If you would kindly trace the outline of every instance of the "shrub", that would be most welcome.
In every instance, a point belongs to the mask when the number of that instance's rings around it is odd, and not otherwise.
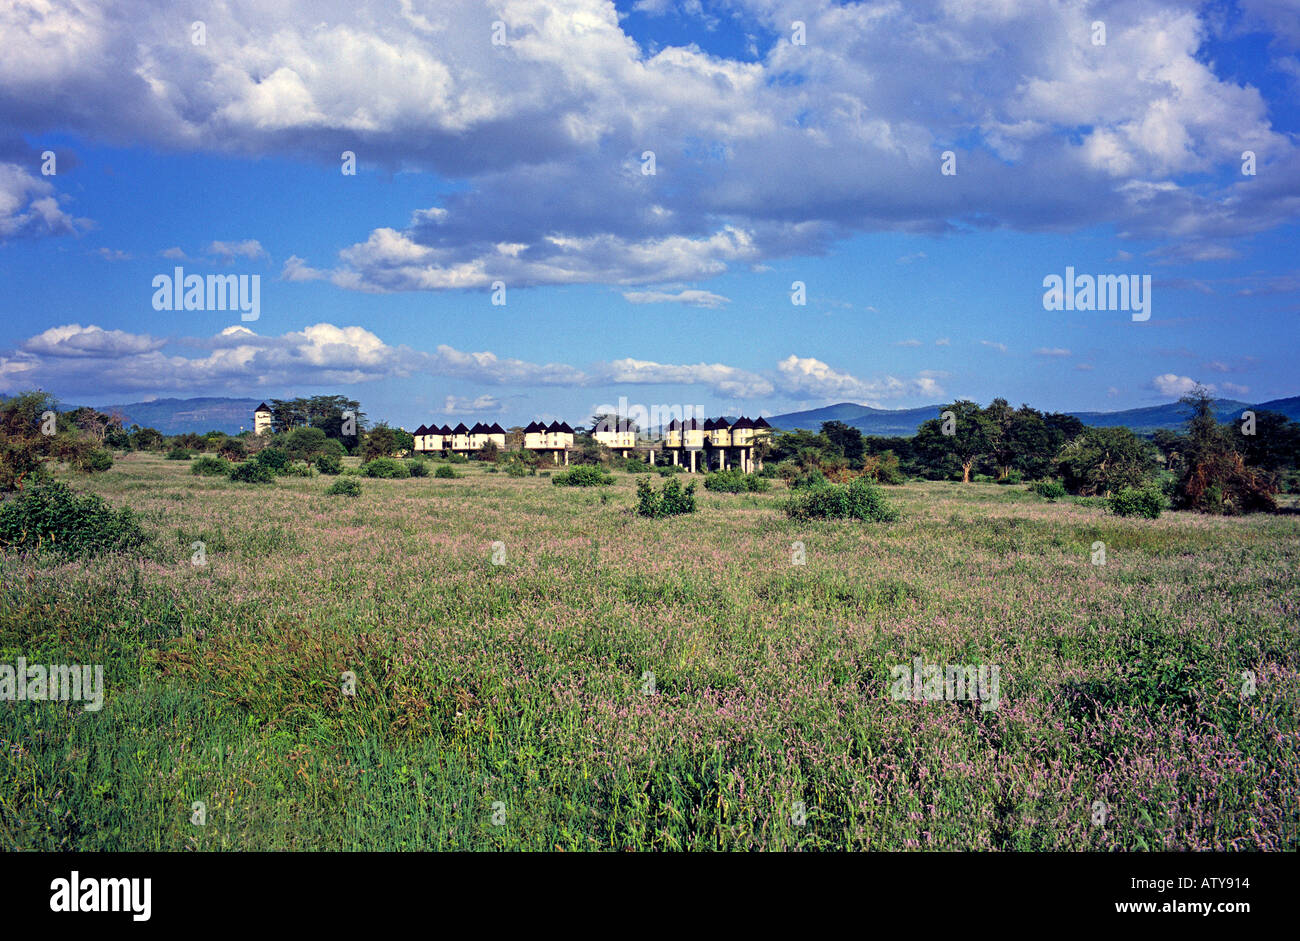
[[[996,482],[1000,485],[1013,485],[1023,483],[1023,476],[1021,472],[1017,470],[1010,470],[1005,477],[999,478]]]
[[[208,456],[204,455],[197,460],[191,465],[191,474],[198,476],[224,476],[230,474],[232,466],[230,462],[220,457]]]
[[[232,481],[250,483],[272,483],[277,475],[272,468],[258,461],[250,461],[232,466],[229,477]]]
[[[309,463],[291,462],[284,467],[280,472],[280,476],[284,476],[305,477],[309,478],[316,475]]]
[[[663,477],[667,477],[686,472],[686,468],[680,465],[670,465],[657,466],[655,469],[659,476]]]
[[[491,474],[499,473],[499,468],[494,464],[486,469],[486,473],[493,473]]]
[[[538,474],[539,478],[540,477],[546,478],[551,476],[551,471],[543,471]]]
[[[754,474],[749,474],[739,470],[725,470],[708,474],[705,479],[704,484],[705,489],[717,492],[735,493],[752,492],[765,492],[769,487],[768,482]]]
[[[86,453],[76,464],[77,469],[87,473],[94,473],[109,470],[113,465],[113,458],[110,451],[100,448],[96,448]]]
[[[1035,493],[1051,502],[1064,497],[1068,494],[1064,485],[1058,480],[1050,479],[1037,482],[1029,488]]]
[[[656,492],[648,480],[644,478],[637,480],[637,501],[636,514],[646,517],[655,518],[696,512],[695,494],[696,485],[693,480],[684,489],[676,476],[665,481],[662,492]]]
[[[455,479],[461,476],[448,464],[441,464],[436,469],[434,473],[434,478],[447,479]]]
[[[322,474],[331,475],[337,475],[341,473],[343,469],[342,459],[338,454],[326,452],[318,455],[315,462],[316,469]]]
[[[1152,486],[1141,488],[1124,488],[1110,497],[1108,506],[1112,513],[1119,516],[1139,516],[1150,519],[1158,519],[1165,506],[1165,500],[1163,494]]]
[[[323,452],[329,440],[323,430],[313,427],[300,427],[292,430],[285,436],[284,447],[290,457],[296,460],[310,461]]]
[[[71,557],[138,549],[148,541],[136,515],[128,508],[115,510],[101,498],[92,494],[79,495],[60,482],[50,480],[27,490],[18,498],[0,506],[0,548],[20,550],[47,550]]]
[[[1176,490],[1176,503],[1178,507],[1212,514],[1235,515],[1262,511],[1275,512],[1277,508],[1275,497],[1277,483],[1270,474],[1257,468],[1246,465],[1241,455],[1235,452],[1209,454],[1203,459],[1189,465]]]
[[[218,448],[218,455],[232,461],[239,461],[244,459],[247,455],[247,450],[244,442],[234,438],[227,438],[223,440]]]
[[[812,488],[791,498],[785,506],[786,514],[793,518],[804,519],[846,518],[875,522],[894,522],[900,517],[897,509],[892,506],[879,488],[865,478],[858,478],[846,485],[827,485]]]
[[[410,472],[405,463],[388,457],[378,457],[364,463],[361,467],[361,473],[365,476],[375,478],[397,479],[410,477]]]
[[[526,476],[528,472],[523,463],[516,461],[512,461],[506,465],[505,471],[508,476],[515,477],[521,477]],[[532,472],[536,474],[535,467]]]
[[[876,482],[891,485],[900,485],[904,483],[906,478],[901,471],[899,459],[893,450],[887,450],[877,455],[866,455],[863,460],[863,475]]]
[[[798,474],[788,481],[790,488],[801,490],[815,489],[828,486],[829,482],[821,470],[817,468],[813,468]]]
[[[192,455],[190,451],[184,448],[177,447],[169,451],[166,456],[166,460],[181,461],[187,461],[191,459]]]
[[[274,473],[280,473],[289,463],[288,454],[280,448],[272,447],[260,451],[256,456],[255,461],[262,466],[268,468]]]
[[[328,495],[344,495],[354,497],[360,496],[361,492],[361,482],[354,476],[341,476],[324,492]]]
[[[629,473],[651,473],[654,469],[646,462],[638,458],[630,457],[622,461],[622,466],[625,471]]]
[[[409,460],[404,463],[406,463],[410,477],[415,478],[423,478],[429,476],[429,470],[427,464],[421,460]]]
[[[579,486],[583,487],[611,485],[614,481],[613,476],[603,471],[598,465],[580,465],[566,472],[562,472],[553,476],[551,481],[553,485],[562,486]]]

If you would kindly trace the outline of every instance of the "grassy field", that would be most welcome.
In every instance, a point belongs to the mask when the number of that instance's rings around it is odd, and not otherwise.
[[[0,704],[0,846],[6,849],[451,849],[618,850],[681,849],[1297,849],[1300,808],[1297,689],[1300,667],[1300,516],[1115,518],[1097,506],[1046,502],[1018,487],[919,482],[888,490],[904,517],[891,525],[792,522],[779,510],[786,493],[701,496],[696,515],[649,521],[633,516],[635,476],[617,472],[615,486],[576,490],[460,465],[464,479],[364,480],[361,498],[325,496],[332,478],[282,479],[266,487],[190,476],[187,464],[136,453],[77,485],[143,512],[157,542],[146,557],[86,560],[1,557],[0,661],[104,664],[106,699],[102,712],[54,701]],[[895,702],[889,668],[913,661],[999,666],[999,708],[968,702]],[[193,542],[204,542],[207,565],[191,564]],[[1105,543],[1105,565],[1093,565],[1093,543]],[[344,672],[355,673],[355,695],[343,695]],[[192,823],[194,801],[206,805],[205,823]]]

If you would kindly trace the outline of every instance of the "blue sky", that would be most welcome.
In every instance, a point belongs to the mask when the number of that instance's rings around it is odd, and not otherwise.
[[[892,409],[997,395],[1051,409],[1121,409],[1171,400],[1199,380],[1226,397],[1257,401],[1300,393],[1293,365],[1300,309],[1300,8],[1294,0],[1024,4],[987,0],[876,4],[744,0],[703,5],[679,0],[404,3],[201,3],[181,15],[162,2],[13,4],[1,11],[0,188],[0,394],[41,386],[68,402],[101,404],[204,395],[271,397],[343,391],[388,421],[581,419],[606,402],[697,405],[707,412],[771,414],[846,400]],[[1042,280],[1071,266],[1080,274],[1149,274],[1153,283],[1151,319],[1135,323],[1126,311],[1045,311]],[[261,311],[253,323],[228,310],[155,311],[151,279],[179,265],[188,273],[260,275]],[[357,154],[357,175],[340,173],[341,151]],[[1242,151],[1256,153],[1256,175],[1242,175]],[[806,284],[807,304],[790,303],[794,281]],[[945,150],[955,153],[956,175],[940,173]],[[42,174],[43,152],[55,152],[57,173]],[[794,20],[805,23],[806,45],[792,43]],[[506,284],[506,304],[491,303],[496,280]],[[493,22],[503,23],[506,45],[491,44]],[[1106,45],[1092,43],[1096,21],[1106,24]],[[655,151],[655,174],[643,173],[645,150]]]

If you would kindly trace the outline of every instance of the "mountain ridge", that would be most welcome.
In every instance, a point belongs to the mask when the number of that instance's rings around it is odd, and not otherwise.
[[[232,434],[252,427],[252,411],[262,400],[257,398],[197,397],[188,399],[168,398],[145,402],[98,406],[103,412],[120,411],[125,417],[127,426],[134,424],[155,428],[166,435],[217,430]],[[938,416],[942,406],[938,404],[915,408],[892,410],[845,402],[819,408],[768,416],[767,421],[778,430],[801,428],[817,432],[824,421],[841,421],[869,435],[888,436],[911,436],[922,422]],[[1066,412],[1089,426],[1125,426],[1137,433],[1150,433],[1158,428],[1181,429],[1189,409],[1179,402],[1158,405],[1110,412],[1088,411]],[[1216,413],[1220,421],[1236,420],[1244,409],[1275,411],[1300,422],[1300,395],[1250,404],[1234,400],[1216,400]]]

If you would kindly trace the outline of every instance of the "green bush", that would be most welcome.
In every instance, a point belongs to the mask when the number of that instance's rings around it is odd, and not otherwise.
[[[512,461],[506,465],[505,471],[508,476],[515,477],[522,477],[527,475],[528,470],[523,463],[516,461]],[[534,475],[536,473],[535,468],[533,468]]]
[[[795,519],[825,519],[840,518],[855,519],[873,522],[895,522],[899,517],[899,512],[889,502],[880,488],[865,478],[859,477],[847,485],[828,484],[810,489],[791,498],[785,506],[786,514]]]
[[[604,472],[598,465],[582,465],[573,468],[569,471],[556,474],[551,479],[552,485],[563,486],[578,486],[582,487],[601,486],[613,484],[614,480],[613,476]]]
[[[225,476],[231,473],[231,463],[223,458],[205,455],[199,458],[191,465],[191,474],[198,476]]]
[[[749,474],[737,469],[730,469],[707,474],[704,483],[705,489],[717,492],[735,493],[752,492],[764,492],[770,487],[768,481],[761,478],[754,474]]]
[[[114,462],[111,452],[105,449],[99,448],[88,452],[77,465],[77,469],[87,473],[93,473],[105,471],[111,468]]]
[[[461,476],[448,464],[441,464],[436,469],[434,473],[434,478],[447,479],[455,479]]]
[[[1017,470],[1012,470],[1005,477],[999,478],[996,482],[1000,485],[1013,485],[1023,483],[1023,476],[1021,472]]]
[[[261,451],[255,456],[255,461],[262,466],[270,469],[275,473],[282,471],[289,463],[289,456],[285,451],[279,448],[271,447]]]
[[[280,476],[308,477],[316,476],[310,464],[303,462],[295,462],[288,463],[280,472]]]
[[[190,451],[184,448],[177,447],[170,450],[166,456],[166,460],[181,461],[187,461],[191,459],[192,455]]]
[[[972,477],[972,482],[979,483],[990,483],[994,482],[994,478],[990,475],[976,473]]]
[[[629,473],[651,473],[654,469],[645,461],[640,460],[639,458],[629,457],[622,462],[622,468]]]
[[[820,469],[812,468],[799,474],[789,481],[790,489],[806,490],[826,487],[830,483]]]
[[[686,472],[686,468],[680,465],[666,464],[668,465],[657,466],[655,469],[659,476],[664,477],[672,476]]]
[[[1154,487],[1149,486],[1142,488],[1124,488],[1111,496],[1108,503],[1110,511],[1119,516],[1138,516],[1150,519],[1158,519],[1165,506],[1165,499],[1162,493]]]
[[[409,469],[404,462],[392,458],[380,457],[366,462],[360,467],[363,476],[374,478],[398,479],[410,477]]]
[[[324,492],[328,495],[344,495],[354,497],[360,496],[362,490],[360,481],[353,476],[341,476]]]
[[[1032,485],[1030,489],[1035,493],[1051,502],[1063,498],[1067,495],[1067,491],[1064,485],[1058,480],[1050,479],[1048,480],[1039,481]]]
[[[636,514],[646,517],[655,518],[696,512],[695,496],[696,484],[693,480],[684,489],[676,476],[665,481],[662,492],[656,492],[648,480],[644,478],[637,480],[637,499]]]
[[[231,480],[236,482],[257,483],[273,483],[277,475],[271,467],[257,461],[249,461],[233,466],[229,475]]]
[[[234,438],[227,438],[222,441],[218,447],[218,451],[219,455],[232,461],[242,460],[246,457],[247,451],[244,442]]]
[[[337,475],[341,473],[343,469],[342,459],[338,454],[326,452],[318,455],[315,462],[316,469],[319,473],[327,475]]]
[[[92,494],[79,495],[61,482],[49,481],[27,489],[21,496],[0,506],[0,547],[22,551],[45,550],[72,557],[138,549],[148,541],[137,516],[128,508],[115,510],[100,497]]]
[[[406,463],[410,477],[415,478],[423,478],[429,476],[429,469],[426,463],[422,460],[408,460]]]

